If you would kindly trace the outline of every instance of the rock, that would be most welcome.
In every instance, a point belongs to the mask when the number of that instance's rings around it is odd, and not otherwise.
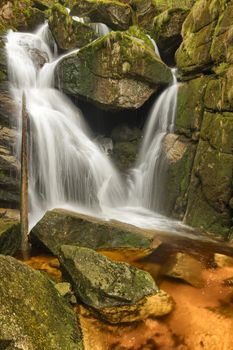
[[[136,141],[126,142],[119,142],[115,143],[114,148],[113,146],[112,158],[118,169],[122,172],[126,174],[127,174],[129,170],[133,167],[136,161],[138,155],[139,147],[139,140],[134,140]]]
[[[0,342],[8,342],[12,345],[12,349],[21,349],[42,350],[46,349],[53,350],[83,350],[82,337],[80,329],[77,321],[77,317],[64,299],[59,295],[52,282],[39,272],[32,269],[11,257],[0,256],[0,277],[1,281],[0,292],[1,297],[0,318],[1,322],[0,333]]]
[[[214,256],[214,259],[217,266],[221,268],[224,267],[233,267],[233,258],[222,254],[217,254],[217,252]]]
[[[71,10],[71,16],[88,17],[90,18],[92,22],[99,22],[104,23],[113,29],[118,30],[125,30],[131,25],[132,21],[132,14],[131,7],[127,4],[119,1],[113,0],[80,0],[75,3]]]
[[[178,134],[184,135],[190,139],[197,140],[196,136],[200,132],[204,111],[204,102],[205,94],[210,78],[203,75],[202,77],[188,81],[179,85],[177,100],[177,106],[175,128],[175,133]],[[189,98],[192,96],[192,99]]]
[[[66,245],[81,246],[96,249],[137,249],[145,251],[148,255],[151,250],[153,238],[149,235],[138,229],[133,226],[113,221],[105,221],[92,217],[60,209],[57,209],[47,212],[43,218],[38,222],[31,232],[31,237],[35,243],[39,242],[51,251],[55,255],[59,254],[60,245]]]
[[[203,268],[202,264],[198,260],[187,254],[183,253],[176,253],[176,254],[168,258],[168,260],[163,267],[161,273],[166,276],[172,277],[176,279],[180,279],[198,288],[199,288],[203,287],[204,283],[204,281],[202,275]]]
[[[97,34],[94,31],[89,25],[73,20],[66,9],[61,5],[57,3],[50,10],[50,14],[48,24],[49,22],[49,27],[54,38],[58,46],[61,51],[71,50],[82,47],[88,44],[97,38]]]
[[[56,85],[60,87],[66,94],[86,98],[100,107],[113,110],[122,109],[136,109],[143,105],[146,100],[160,87],[167,86],[172,80],[172,75],[170,70],[158,57],[153,50],[149,47],[141,40],[122,32],[111,32],[111,33],[93,42],[76,53],[71,54],[61,59],[56,67],[55,73]]]
[[[10,29],[22,31],[31,31],[37,29],[38,25],[43,24],[44,20],[45,20],[45,16],[44,12],[39,9],[35,7],[33,1],[29,0],[19,1],[7,0],[3,0],[0,6],[0,19],[1,17],[0,33]]]
[[[128,322],[136,320],[144,319],[153,314],[154,317],[164,315],[170,312],[173,306],[171,298],[165,293],[160,293],[153,279],[148,273],[131,266],[125,263],[114,262],[94,251],[87,248],[68,246],[62,246],[60,260],[66,275],[73,285],[76,296],[84,303],[92,308],[105,320],[111,323]],[[157,306],[151,308],[154,302],[157,302]],[[149,300],[149,296],[155,297]]]
[[[55,288],[56,288],[60,295],[64,297],[64,296],[69,295],[72,293],[71,288],[71,287],[70,283],[64,282],[59,283],[55,284]]]
[[[114,142],[127,142],[136,141],[140,139],[142,135],[142,131],[139,128],[135,127],[130,127],[126,124],[121,124],[114,128],[111,134],[111,138],[112,138]]]
[[[153,0],[154,6],[156,7],[157,13],[160,13],[166,11],[166,10],[179,7],[180,8],[185,8],[183,7],[190,8],[194,5],[195,0],[175,0],[177,1],[169,0]]]
[[[5,255],[14,255],[20,248],[21,242],[21,238],[20,227],[19,223],[13,221],[13,222],[8,221],[4,220],[1,218],[0,220],[3,221],[0,225],[0,254]]]
[[[182,41],[181,33],[182,25],[189,12],[188,8],[171,8],[162,13],[154,18],[153,25],[152,33],[152,37],[155,41],[159,49],[160,54],[163,60],[168,64],[174,63],[174,59],[175,53]]]
[[[15,119],[16,113],[16,107],[14,102],[7,92],[0,92],[0,207],[13,208],[17,208],[19,204],[19,165],[14,151],[16,142],[17,133],[15,128],[13,125]]]
[[[229,202],[232,196],[232,183],[233,161],[233,153],[222,153],[217,149],[212,148],[208,140],[203,140],[201,139],[198,145],[197,151],[193,168],[188,197],[188,205],[185,217],[185,222],[194,227],[199,227],[227,238],[232,224],[232,215],[229,206]]]

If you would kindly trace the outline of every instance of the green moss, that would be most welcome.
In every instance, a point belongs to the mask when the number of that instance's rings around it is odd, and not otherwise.
[[[13,222],[8,221],[8,222],[2,220],[0,224],[0,254],[9,255],[13,255],[20,249],[21,241],[21,237],[20,226],[17,222],[13,221]]]

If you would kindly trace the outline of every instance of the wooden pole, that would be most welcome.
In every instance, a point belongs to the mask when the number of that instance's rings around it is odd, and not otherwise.
[[[21,179],[20,202],[20,210],[21,232],[21,249],[24,256],[28,253],[29,249],[28,236],[29,231],[28,218],[28,136],[27,138],[28,132],[28,115],[26,107],[26,99],[25,94],[23,91],[22,100],[22,127],[21,150]]]

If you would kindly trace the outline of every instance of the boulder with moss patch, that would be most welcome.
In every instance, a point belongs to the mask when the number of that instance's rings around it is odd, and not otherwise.
[[[69,95],[84,97],[102,108],[117,110],[115,109],[136,109],[143,105],[146,100],[160,87],[166,87],[172,80],[172,75],[170,70],[160,59],[151,48],[146,45],[143,40],[131,36],[126,33],[118,32],[113,32],[95,41],[82,49],[78,52],[67,56],[60,60],[56,68],[55,73],[56,80],[62,90]]]
[[[156,317],[168,314],[173,309],[173,300],[164,292],[160,292],[152,277],[146,272],[135,268],[125,263],[118,262],[114,262],[98,253],[87,248],[68,246],[62,246],[61,249],[60,261],[65,275],[73,285],[76,296],[85,304],[92,308],[100,317],[109,322],[113,323],[137,321],[151,316]],[[153,301],[149,299],[152,297]]]
[[[59,49],[63,51],[66,50],[70,50],[82,47],[88,44],[97,38],[97,35],[91,27],[87,24],[82,23],[74,20],[72,18],[69,14],[66,8],[59,4],[55,4],[50,10],[50,14],[48,24],[49,22],[49,27],[54,38],[57,44]]]
[[[20,248],[21,242],[21,238],[20,225],[17,221],[13,221],[5,220],[1,219],[2,223],[0,225],[0,254],[5,255],[14,255]]]

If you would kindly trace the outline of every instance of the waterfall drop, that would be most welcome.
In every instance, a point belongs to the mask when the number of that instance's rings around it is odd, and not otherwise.
[[[177,86],[175,76],[172,86],[165,90],[154,104],[145,129],[144,139],[137,164],[130,181],[128,190],[121,176],[108,157],[108,152],[94,140],[80,110],[62,93],[54,88],[53,83],[56,64],[63,56],[57,58],[47,32],[49,26],[46,24],[34,34],[9,32],[6,38],[6,48],[8,60],[8,71],[12,95],[19,106],[19,112],[23,92],[25,92],[28,113],[30,118],[29,147],[30,151],[29,160],[29,182],[30,228],[44,215],[47,210],[58,207],[78,211],[100,217],[105,220],[114,219],[144,228],[154,228],[164,230],[179,230],[180,224],[157,213],[161,195],[161,183],[164,172],[165,155],[162,150],[164,136],[173,129],[175,115]]]

